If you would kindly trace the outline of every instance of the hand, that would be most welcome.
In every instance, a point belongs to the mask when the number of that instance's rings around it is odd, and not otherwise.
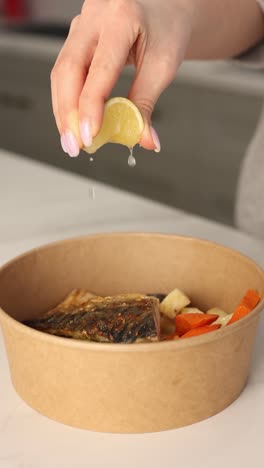
[[[155,105],[162,92],[174,79],[178,68],[184,58],[190,40],[192,28],[192,0],[85,0],[81,14],[72,21],[68,37],[61,51],[51,74],[53,108],[64,151],[73,156],[77,156],[82,145],[90,146],[92,139],[98,132],[101,126],[104,103],[109,96],[124,66],[129,63],[135,65],[135,77],[128,96],[139,108],[145,121],[145,129],[140,142],[143,148],[160,150],[160,142],[157,134],[151,125],[151,116]]]

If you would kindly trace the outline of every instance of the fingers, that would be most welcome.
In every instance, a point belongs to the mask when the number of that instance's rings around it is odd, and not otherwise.
[[[56,78],[58,66],[61,58],[64,54],[65,49],[66,50],[69,40],[73,33],[76,29],[79,22],[79,16],[78,16],[73,19],[73,20],[71,24],[68,36],[63,47],[51,72],[51,89],[52,101],[53,111],[57,126],[60,133],[61,133],[62,129],[62,125],[60,119],[59,112],[58,97],[57,86],[57,82]]]
[[[93,137],[97,134],[101,126],[105,101],[109,96],[127,60],[128,55],[135,39],[133,35],[129,33],[125,23],[121,22],[117,25],[112,20],[107,26],[101,34],[93,59],[90,66],[88,75],[81,94],[79,104],[79,113],[81,124],[81,133],[84,144],[87,145],[87,134],[91,133]]]
[[[52,101],[55,118],[60,134],[63,149],[72,156],[77,156],[82,145],[90,146],[93,138],[98,132],[101,126],[105,101],[109,96],[126,62],[135,61],[137,70],[135,78],[128,97],[138,106],[145,120],[145,129],[140,142],[144,148],[160,151],[160,142],[157,134],[151,126],[151,116],[155,105],[160,95],[173,79],[178,67],[179,61],[175,52],[175,41],[170,38],[170,47],[164,44],[164,34],[157,34],[157,29],[159,22],[154,23],[154,38],[151,49],[148,45],[149,33],[147,29],[147,23],[140,2],[124,0],[101,0],[93,1],[86,0],[81,15],[73,21],[68,38],[58,58],[51,75]]]
[[[138,36],[138,23],[137,18],[139,7],[122,0],[109,3],[104,1],[101,6],[105,6],[102,15],[102,8],[98,8],[98,2],[85,2],[81,17],[77,18],[71,28],[69,36],[56,63],[51,76],[53,109],[58,128],[61,135],[62,148],[72,156],[78,156],[80,147],[91,145],[93,136],[97,134],[101,126],[105,101],[110,94],[128,57],[129,52]]]
[[[78,113],[79,99],[86,77],[96,43],[96,36],[92,30],[84,35],[82,29],[79,24],[79,18],[73,24],[70,31],[69,36],[59,56],[51,74],[51,84],[53,109],[58,129],[61,135],[61,141],[63,149],[71,156],[77,156],[79,153],[79,149],[82,145],[79,128],[79,118]]]
[[[59,128],[62,139],[62,144],[70,155],[71,156],[78,156],[81,145],[81,140],[79,130],[78,101],[85,79],[87,72],[87,68],[84,62],[80,62],[76,61],[75,63],[68,59],[65,63],[61,63],[58,72],[55,86],[57,86],[57,99]]]
[[[57,126],[58,129],[61,134],[62,128],[61,121],[60,121],[58,104],[57,89],[57,84],[55,78],[54,80],[52,75],[53,71],[52,70],[51,75],[51,92],[52,102],[53,112]]]
[[[155,104],[162,93],[173,80],[175,78],[177,67],[177,58],[174,52],[170,57],[167,50],[166,55],[156,52],[156,53],[146,51],[146,52],[141,65],[137,72],[128,97],[135,103],[140,110],[145,121],[145,128],[140,143],[140,145],[146,149],[154,150],[159,153],[160,149],[160,143],[158,135],[154,128],[151,125],[151,117]]]

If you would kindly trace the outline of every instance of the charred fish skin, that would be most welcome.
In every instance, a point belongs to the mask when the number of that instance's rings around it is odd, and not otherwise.
[[[116,343],[134,343],[138,341],[158,341],[160,334],[159,302],[156,298],[139,295],[122,295],[118,296],[102,298],[90,298],[85,305],[73,310],[69,306],[65,312],[65,306],[60,310],[59,306],[52,310],[55,312],[51,315],[50,312],[40,319],[24,322],[27,325],[40,331],[60,336],[93,341]]]

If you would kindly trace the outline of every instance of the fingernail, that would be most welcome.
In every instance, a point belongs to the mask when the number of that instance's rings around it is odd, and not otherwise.
[[[156,131],[152,126],[151,128],[151,133],[154,145],[155,145],[155,147],[154,151],[158,153],[160,152],[161,148],[160,140],[159,139],[158,135]]]
[[[65,138],[64,133],[61,137],[61,145],[64,152],[67,153],[66,145],[65,142]]]
[[[76,157],[78,156],[80,151],[78,143],[73,133],[69,130],[65,131],[67,132],[64,132],[61,138],[61,143],[63,150],[67,153],[72,157]]]
[[[81,137],[83,142],[86,147],[90,147],[92,143],[92,134],[91,127],[88,120],[83,120],[81,123],[80,127]]]

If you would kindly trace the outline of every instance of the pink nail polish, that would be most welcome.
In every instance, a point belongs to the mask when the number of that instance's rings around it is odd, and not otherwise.
[[[64,133],[61,137],[61,145],[64,152],[67,153],[67,151],[66,147]]]
[[[61,138],[61,142],[63,150],[68,153],[71,157],[76,157],[79,155],[80,149],[77,140],[74,135],[70,130],[66,130],[68,131],[65,131]]]
[[[161,148],[160,140],[159,139],[158,135],[156,131],[152,126],[151,128],[151,133],[154,145],[155,145],[155,147],[154,151],[158,153],[160,152]]]
[[[87,147],[91,146],[92,142],[92,134],[91,127],[88,120],[84,120],[81,122],[80,129],[81,137],[84,144]]]

